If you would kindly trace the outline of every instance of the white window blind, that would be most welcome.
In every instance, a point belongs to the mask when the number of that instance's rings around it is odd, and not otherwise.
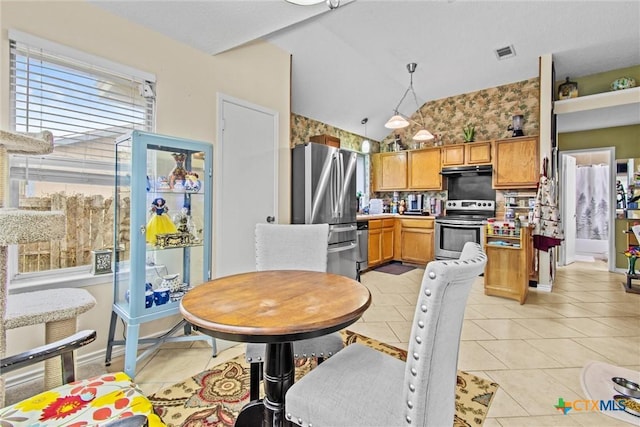
[[[92,63],[81,60],[20,41],[10,40],[11,125],[16,132],[36,132],[49,129],[54,135],[54,153],[36,158],[13,155],[11,165],[11,179],[24,179],[52,182],[78,182],[102,185],[113,184],[114,139],[134,129],[153,131],[154,126],[155,88],[152,80],[107,69],[94,63],[105,63],[97,60]],[[78,52],[78,57],[91,60],[91,56]],[[67,48],[64,53],[74,52]]]

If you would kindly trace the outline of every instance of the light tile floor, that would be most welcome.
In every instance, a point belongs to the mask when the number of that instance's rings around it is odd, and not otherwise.
[[[466,308],[459,358],[459,368],[499,383],[500,387],[485,422],[485,426],[619,426],[628,425],[600,413],[571,411],[566,416],[553,407],[561,396],[566,401],[584,399],[579,377],[582,366],[589,360],[598,360],[640,371],[640,295],[625,293],[622,287],[623,275],[609,273],[604,262],[591,262],[580,262],[558,269],[552,293],[540,292],[532,288],[525,306],[512,300],[484,295],[482,276],[474,284]],[[424,270],[416,269],[399,276],[373,271],[363,274],[362,281],[371,291],[373,304],[359,321],[348,329],[403,348],[407,348],[416,299]],[[211,359],[210,349],[203,341],[187,344],[165,344],[154,356],[139,364],[136,379],[146,393],[151,393],[244,352],[243,345],[233,346]],[[110,370],[121,369],[122,360],[115,359]]]

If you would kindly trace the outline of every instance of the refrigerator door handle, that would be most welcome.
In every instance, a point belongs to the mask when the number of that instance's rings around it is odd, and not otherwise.
[[[330,233],[335,233],[352,231],[356,231],[357,229],[357,225],[346,225],[348,226],[341,227],[335,226],[331,227],[331,229]]]
[[[346,245],[343,245],[335,247],[331,247],[328,249],[328,253],[336,253],[351,250],[357,247],[357,242],[353,241],[355,242],[350,242]]]
[[[331,188],[331,204],[332,218],[339,218],[339,203],[338,203],[340,195],[339,192],[339,152],[334,153],[332,161]]]
[[[337,209],[338,218],[342,218],[344,213],[344,200],[345,196],[344,191],[344,156],[339,152],[337,153],[338,163],[338,173],[339,181],[338,186],[339,190],[338,195],[339,193],[338,202],[338,211]]]

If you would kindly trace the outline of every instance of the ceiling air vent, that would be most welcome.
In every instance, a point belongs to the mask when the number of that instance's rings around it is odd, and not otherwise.
[[[514,47],[511,45],[509,46],[508,46],[496,49],[495,52],[498,59],[498,60],[502,60],[516,56]]]

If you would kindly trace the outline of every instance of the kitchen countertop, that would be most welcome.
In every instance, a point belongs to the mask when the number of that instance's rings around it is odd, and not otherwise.
[[[355,217],[357,221],[364,221],[372,219],[398,218],[401,219],[418,219],[423,220],[421,219],[428,220],[426,219],[434,220],[436,216],[406,215],[394,214],[386,213],[381,214],[359,214]]]

